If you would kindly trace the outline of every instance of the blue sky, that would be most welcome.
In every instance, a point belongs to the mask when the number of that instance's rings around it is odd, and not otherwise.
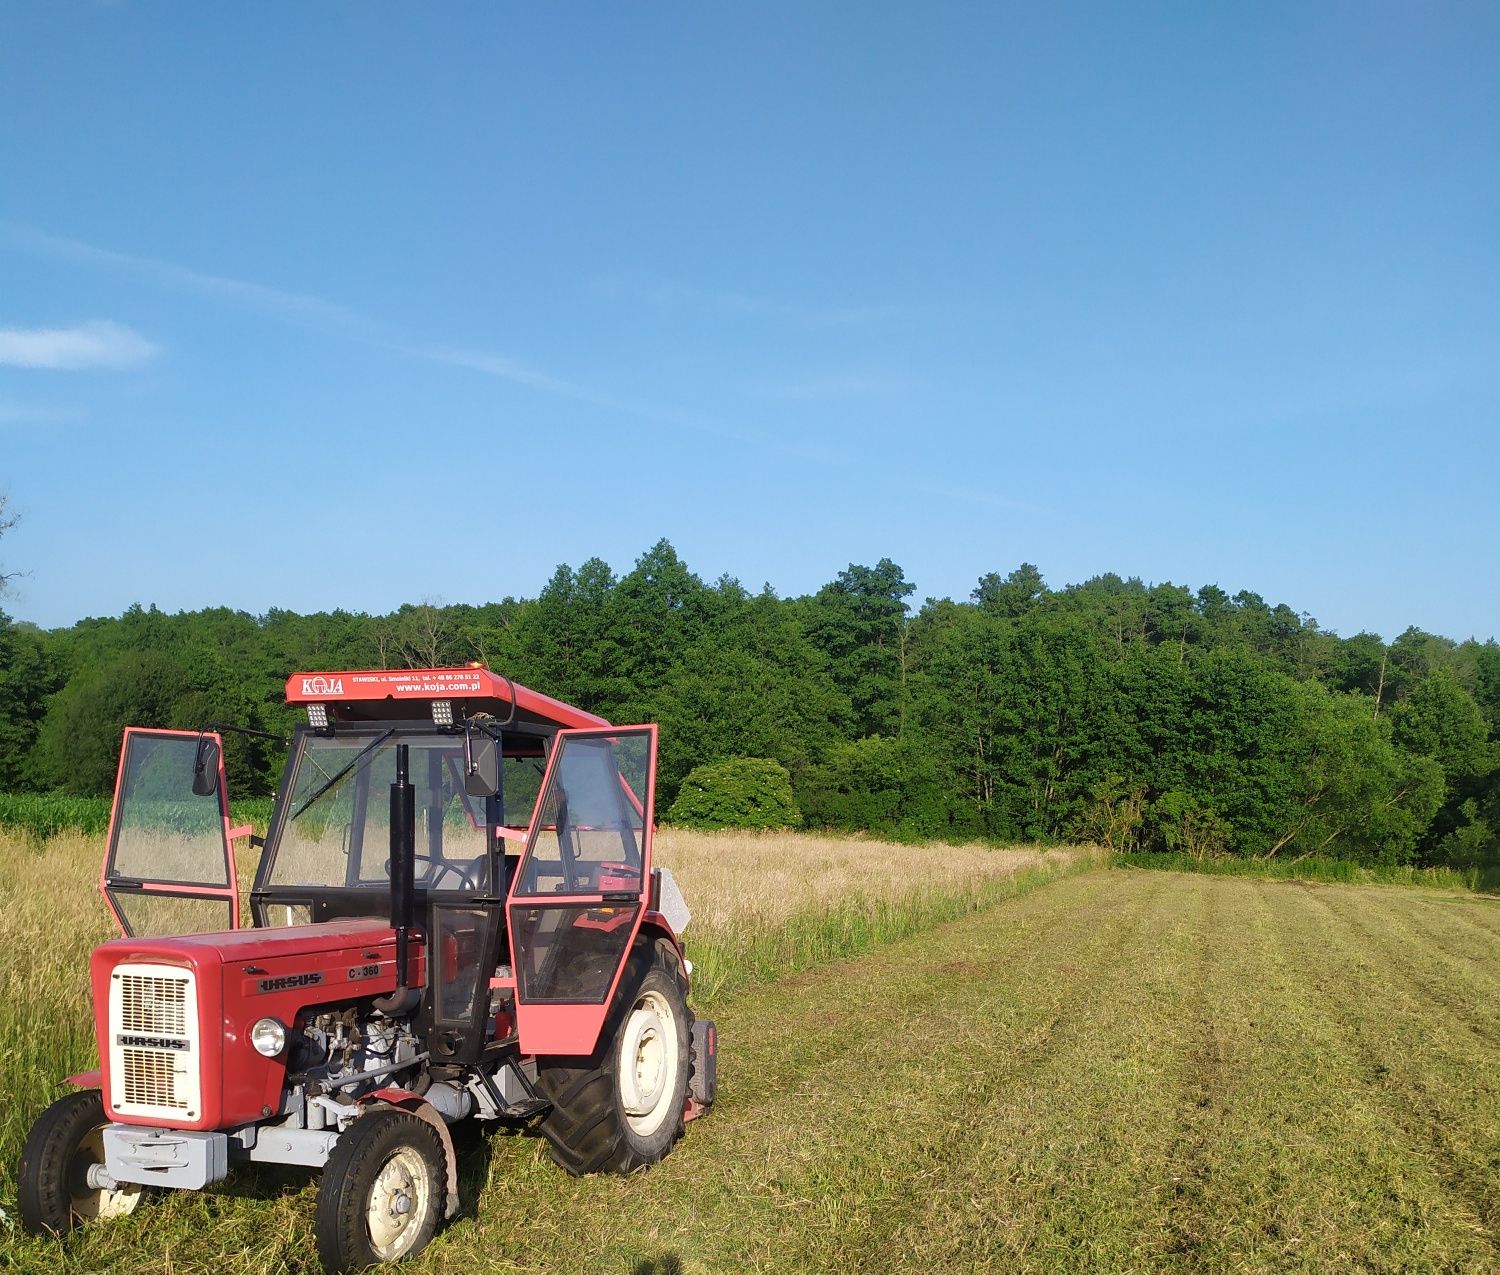
[[[1104,572],[1257,591],[1340,630],[1500,636],[1500,8],[1490,4],[1145,5],[845,4],[179,6],[0,3],[0,487],[24,521],[0,543],[0,567],[29,572],[4,597],[10,614],[53,627],[130,605],[383,609],[423,598],[474,602],[538,592],[556,564],[600,555],[621,571],[663,535],[705,579],[725,573],[790,594],[816,589],[849,563],[894,558],[924,596],[966,596],[979,574],[1032,560],[1055,586]]]

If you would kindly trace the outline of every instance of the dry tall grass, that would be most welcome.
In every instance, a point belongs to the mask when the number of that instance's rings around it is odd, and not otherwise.
[[[0,1183],[6,1196],[13,1196],[14,1163],[22,1139],[38,1111],[60,1092],[59,1079],[72,1071],[97,1066],[87,962],[93,946],[118,934],[97,888],[103,837],[70,832],[42,841],[28,835],[0,832],[0,1003],[0,1044],[5,1060],[0,1080]]]
[[[693,914],[685,942],[695,966],[695,999],[708,1001],[737,987],[770,979],[819,961],[854,955],[871,947],[984,907],[1035,882],[1096,860],[1103,853],[1093,848],[994,848],[978,844],[909,846],[866,838],[734,831],[707,833],[662,828],[655,841],[657,861],[672,869]]]
[[[931,893],[962,893],[978,882],[1005,877],[1046,862],[1069,864],[1082,852],[1076,849],[994,848],[978,844],[911,846],[864,838],[744,831],[704,832],[662,828],[654,841],[657,862],[671,869],[693,911],[693,931],[721,935],[745,928],[770,929],[799,913],[825,911],[859,897],[897,902]]]

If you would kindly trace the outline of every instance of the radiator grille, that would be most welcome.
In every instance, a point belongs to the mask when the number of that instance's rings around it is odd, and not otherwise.
[[[177,1066],[179,1056],[176,1051],[159,1051],[143,1049],[126,1048],[121,1051],[123,1066],[123,1102],[130,1105],[187,1110],[188,1104],[186,1098],[178,1093]]]
[[[192,971],[167,965],[138,963],[118,966],[111,976],[109,1016],[110,1103],[119,1115],[168,1121],[199,1118],[201,1086],[199,1067],[201,1046],[195,978]]]
[[[181,1036],[187,1031],[187,1000],[191,976],[186,974],[176,977],[161,977],[120,972],[120,1002],[121,1018],[118,1029],[124,1032]]]

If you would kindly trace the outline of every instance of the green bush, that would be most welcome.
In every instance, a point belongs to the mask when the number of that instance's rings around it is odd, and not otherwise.
[[[1193,794],[1175,789],[1162,794],[1149,808],[1146,818],[1154,847],[1164,847],[1168,853],[1184,853],[1197,860],[1226,854],[1233,829],[1228,822],[1209,806],[1200,802]]]
[[[686,776],[678,795],[667,815],[668,822],[686,827],[779,829],[799,826],[801,818],[791,787],[789,772],[777,761],[760,758],[732,758],[724,761],[697,766]]]
[[[824,760],[802,776],[799,790],[808,825],[850,831],[867,831],[903,842],[977,835],[980,829],[963,826],[950,819],[940,780],[927,752],[902,740],[875,735],[831,746]]]

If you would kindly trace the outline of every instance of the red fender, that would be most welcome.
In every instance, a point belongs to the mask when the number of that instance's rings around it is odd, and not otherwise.
[[[374,1101],[383,1102],[412,1114],[425,1121],[435,1128],[444,1151],[447,1169],[447,1196],[444,1218],[449,1220],[457,1213],[459,1206],[457,1161],[454,1145],[447,1125],[433,1106],[420,1096],[399,1088],[383,1088],[364,1095],[358,1101],[361,1106]]]

